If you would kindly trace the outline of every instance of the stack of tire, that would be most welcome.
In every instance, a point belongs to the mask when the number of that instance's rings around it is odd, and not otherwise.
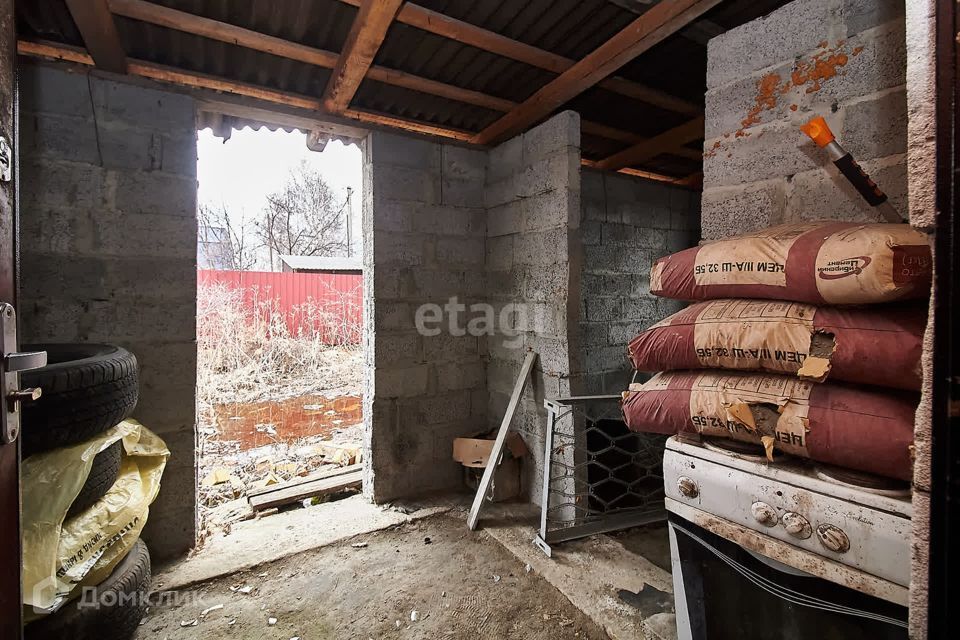
[[[927,237],[905,224],[866,224],[825,221],[780,226],[691,248],[656,260],[651,271],[651,293],[695,303],[637,335],[627,348],[635,370],[656,373],[655,377],[624,392],[622,406],[626,423],[632,430],[668,434],[683,433],[759,445],[772,462],[777,451],[847,470],[908,482],[912,472],[913,418],[919,399],[921,354],[932,267]]]
[[[38,387],[43,391],[39,400],[22,405],[22,449],[24,457],[61,447],[79,444],[104,432],[130,416],[136,406],[139,395],[138,368],[135,356],[124,348],[103,344],[38,344],[23,346],[27,350],[48,352],[48,366],[21,373],[21,382],[24,387]],[[73,640],[120,640],[132,637],[146,611],[151,577],[150,555],[145,544],[139,539],[107,578],[94,588],[96,606],[85,606],[78,600],[69,601],[54,613],[28,624],[25,629],[26,640],[68,639]],[[66,515],[67,521],[93,506],[106,495],[119,476],[124,444],[118,441],[95,457],[86,481]]]

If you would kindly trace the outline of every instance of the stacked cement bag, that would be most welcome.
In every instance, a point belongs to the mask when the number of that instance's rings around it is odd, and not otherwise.
[[[931,260],[926,237],[906,225],[819,222],[780,226],[686,250],[657,260],[651,271],[651,291],[657,295],[684,300],[702,300],[642,332],[628,346],[635,370],[660,373],[624,394],[623,409],[627,425],[634,430],[669,434],[686,432],[756,443],[771,458],[779,451],[851,469],[906,480],[910,478],[913,417],[918,399],[922,334],[926,321],[926,304],[916,301],[929,295]]]

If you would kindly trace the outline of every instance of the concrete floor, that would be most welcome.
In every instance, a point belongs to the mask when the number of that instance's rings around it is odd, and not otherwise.
[[[533,545],[538,510],[526,504],[486,505],[477,532],[468,532],[465,522],[469,496],[442,496],[391,508],[376,507],[358,496],[342,501],[291,511],[237,525],[229,536],[212,540],[189,559],[155,571],[154,590],[177,592],[174,602],[153,608],[136,640],[191,638],[395,638],[646,638],[664,640],[676,637],[666,542],[665,528],[655,524],[610,536],[600,535],[555,546],[551,559]],[[205,609],[222,604],[223,608],[201,615]],[[246,586],[253,588],[248,595],[234,589]]]

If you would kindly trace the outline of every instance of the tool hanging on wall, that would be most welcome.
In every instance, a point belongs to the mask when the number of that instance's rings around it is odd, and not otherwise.
[[[896,223],[902,223],[906,221],[889,201],[887,196],[866,173],[849,152],[836,142],[835,137],[825,120],[822,116],[816,116],[800,128],[807,135],[821,148],[825,149],[837,168],[850,182],[870,205],[876,208],[887,222]]]

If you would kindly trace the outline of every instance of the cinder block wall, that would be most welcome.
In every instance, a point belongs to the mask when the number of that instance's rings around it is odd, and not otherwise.
[[[714,239],[784,222],[820,219],[875,220],[880,219],[798,127],[814,115],[824,115],[842,145],[851,151],[904,215],[906,211],[906,120],[904,0],[797,0],[766,16],[710,40],[708,58],[702,231],[704,239]]]
[[[581,306],[579,323],[582,346],[582,369],[585,394],[617,394],[627,388],[633,372],[626,354],[628,342],[644,329],[682,308],[682,303],[654,296],[649,292],[649,270],[654,259],[695,245],[699,238],[700,192],[620,174],[608,173],[588,169],[582,172],[582,217],[580,232],[583,249]]]
[[[444,313],[442,322],[426,325],[438,335],[421,335],[416,326],[416,311],[422,304],[470,306],[485,299],[484,256],[486,220],[483,197],[486,152],[374,131],[365,141],[364,190],[365,265],[364,307],[368,362],[364,400],[365,454],[372,463],[366,465],[365,492],[378,502],[431,490],[450,489],[462,483],[461,466],[451,460],[452,439],[484,431],[487,413],[486,370],[486,337],[466,333],[467,315],[459,310],[458,330],[449,331],[449,314]]]
[[[579,237],[580,185],[580,119],[576,112],[563,112],[537,127],[489,151],[486,179],[487,237],[486,250],[487,294],[499,317],[502,309],[510,304],[518,314],[488,340],[489,428],[497,428],[502,420],[526,352],[532,348],[538,355],[531,381],[524,390],[513,425],[523,437],[531,452],[524,466],[524,484],[533,503],[540,500],[546,413],[542,399],[580,393],[579,379],[570,376],[579,370],[578,323],[581,255]]]
[[[195,108],[192,98],[148,85],[121,82],[99,74],[75,73],[34,63],[22,63],[20,78],[21,229],[20,234],[20,320],[22,341],[112,342],[135,353],[140,363],[141,394],[135,417],[163,437],[173,452],[144,534],[155,559],[173,556],[193,547],[196,535],[195,448],[196,150]]]

